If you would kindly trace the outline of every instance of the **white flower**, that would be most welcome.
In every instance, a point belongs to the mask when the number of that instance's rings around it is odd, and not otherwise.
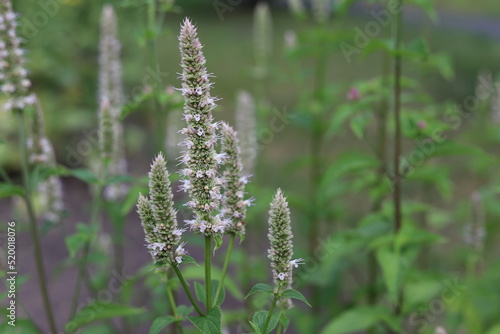
[[[305,264],[304,259],[300,258],[298,259],[297,259],[290,261],[290,265],[296,268],[298,268],[299,265],[304,264]]]

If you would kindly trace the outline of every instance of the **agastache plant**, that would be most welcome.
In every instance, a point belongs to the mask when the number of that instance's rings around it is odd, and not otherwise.
[[[303,259],[292,260],[293,252],[293,236],[291,226],[290,211],[285,197],[280,189],[278,189],[271,203],[269,214],[269,231],[268,236],[270,243],[270,247],[268,251],[268,256],[271,262],[272,273],[276,288],[279,292],[283,288],[288,289],[292,289],[293,275],[293,268],[299,265]],[[281,307],[289,308],[293,305],[288,297],[280,300]]]
[[[29,153],[29,162],[33,167],[38,166],[55,167],[56,163],[54,151],[53,147],[45,132],[45,124],[42,107],[36,96],[35,98],[35,110],[31,124],[27,145]],[[40,205],[43,211],[41,215],[44,220],[56,223],[62,219],[64,207],[62,198],[63,198],[61,179],[58,176],[54,175],[39,183],[37,191],[40,195]]]
[[[206,60],[202,52],[202,46],[198,38],[196,29],[190,20],[186,19],[183,23],[179,37],[182,69],[182,94],[185,100],[184,115],[187,125],[181,132],[187,137],[182,143],[187,149],[182,153],[181,160],[186,166],[181,173],[183,177],[181,189],[188,193],[191,200],[187,203],[188,207],[194,211],[195,215],[194,219],[186,221],[192,230],[209,236],[215,233],[223,234],[228,223],[218,214],[213,213],[219,208],[221,201],[220,185],[221,181],[218,175],[218,166],[224,162],[224,154],[218,154],[215,150],[217,139],[216,131],[219,125],[214,122],[212,112],[216,105],[215,98],[210,95],[210,89],[212,85],[209,80],[209,75],[205,67]]]
[[[241,151],[241,158],[243,165],[243,173],[249,175],[253,174],[255,166],[255,161],[257,158],[257,139],[256,122],[255,103],[253,97],[249,92],[242,91],[237,94],[237,104],[235,113],[236,129],[238,133]]]
[[[10,97],[3,106],[6,111],[14,110],[21,111],[27,107],[33,105],[35,101],[34,95],[29,95],[29,90],[31,83],[27,76],[28,73],[25,67],[24,51],[21,47],[21,39],[16,35],[17,19],[17,15],[13,12],[10,0],[2,0],[0,4],[0,80],[1,84],[0,89],[3,93]]]
[[[22,197],[26,205],[31,235],[32,236],[34,256],[41,296],[43,301],[43,307],[46,314],[51,333],[58,333],[52,309],[46,277],[43,254],[34,206],[32,202],[31,176],[26,128],[26,110],[35,103],[35,96],[29,94],[30,83],[25,66],[24,52],[21,46],[21,40],[16,34],[17,20],[17,15],[13,12],[11,0],[0,0],[0,91],[9,96],[3,107],[5,111],[13,111],[18,121],[20,154],[21,160],[23,187],[23,193]]]
[[[149,186],[150,192],[149,199],[141,194],[137,205],[142,224],[146,237],[147,247],[155,262],[161,262],[167,265],[173,263],[180,264],[182,261],[182,256],[187,254],[183,248],[184,244],[180,244],[180,240],[183,230],[179,229],[177,225],[177,212],[174,208],[173,196],[165,159],[161,153],[155,158],[149,173]]]
[[[235,130],[226,123],[222,123],[221,133],[222,135],[222,151],[227,157],[225,164],[226,168],[223,174],[223,185],[224,191],[222,212],[229,225],[225,232],[234,233],[242,237],[245,235],[245,220],[247,208],[251,203],[251,199],[244,199],[245,191],[245,186],[248,182],[248,176],[242,175],[243,167],[241,160],[241,154],[237,134]]]
[[[99,115],[101,156],[105,164],[105,173],[109,176],[113,176],[126,174],[127,169],[127,165],[125,157],[123,125],[120,120],[120,116],[123,104],[122,72],[120,58],[120,43],[117,37],[117,21],[115,13],[112,6],[108,5],[103,8],[101,19],[101,33],[99,63],[99,98],[100,108]],[[117,200],[124,197],[127,193],[128,189],[127,185],[120,183],[114,183],[106,186],[104,193],[105,197],[110,200]]]

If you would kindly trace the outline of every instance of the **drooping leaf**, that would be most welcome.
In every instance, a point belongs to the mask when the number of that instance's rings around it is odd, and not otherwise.
[[[299,291],[291,289],[287,289],[289,290],[284,291],[282,295],[284,297],[288,298],[297,299],[303,302],[309,306],[312,307],[305,297]]]
[[[64,326],[67,333],[72,333],[78,329],[96,321],[121,317],[137,315],[145,312],[146,310],[142,308],[136,308],[131,306],[112,303],[107,303],[95,302],[85,306]]]
[[[149,334],[159,334],[163,328],[164,328],[177,320],[172,316],[163,316],[155,319],[152,324],[150,329]]]
[[[326,325],[320,334],[338,334],[351,333],[368,329],[380,321],[384,320],[388,317],[380,309],[372,307],[360,307],[355,309],[347,310],[339,315]]]
[[[267,334],[271,332],[277,326],[279,319],[278,315],[277,314],[273,314],[270,319],[270,321],[266,330],[265,333],[264,332],[264,326],[268,316],[269,312],[265,310],[260,310],[255,313],[252,319],[251,324],[257,332],[263,334]]]
[[[24,188],[20,186],[12,184],[0,184],[0,198],[2,198],[14,196],[23,196],[24,194]]]
[[[261,283],[257,283],[259,284],[254,285],[250,291],[245,297],[245,299],[257,292],[263,292],[269,294],[273,294],[274,290],[273,287],[267,284]]]
[[[222,332],[221,325],[221,313],[220,308],[221,307],[217,306],[213,308],[212,307],[211,311],[204,316],[189,316],[187,317],[192,324],[204,334],[219,334]]]

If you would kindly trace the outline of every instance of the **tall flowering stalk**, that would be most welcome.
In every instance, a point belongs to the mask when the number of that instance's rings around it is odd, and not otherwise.
[[[25,109],[33,105],[35,101],[34,96],[29,94],[29,88],[31,84],[27,77],[27,71],[25,67],[24,52],[21,48],[21,40],[17,37],[16,30],[17,24],[16,20],[17,16],[12,9],[12,5],[10,0],[0,0],[0,91],[8,95],[8,99],[4,106],[4,110],[14,112],[18,119],[19,129],[19,142],[21,151],[24,192],[23,198],[26,204],[33,241],[34,256],[38,275],[38,281],[46,315],[51,333],[56,334],[57,330],[53,314],[47,285],[39,232],[36,220],[36,216],[31,199],[31,193],[29,163],[27,144],[27,138],[25,124]]]
[[[268,236],[270,243],[270,247],[268,251],[268,258],[270,258],[273,277],[276,286],[276,290],[289,289],[292,287],[293,277],[293,267],[297,267],[301,263],[302,259],[292,260],[293,252],[293,236],[291,226],[290,212],[286,199],[283,195],[281,189],[278,189],[270,205],[269,218],[269,231]],[[289,308],[293,305],[289,298],[283,298],[279,301],[282,308]]]
[[[166,162],[161,152],[155,159],[152,165],[149,174],[149,180],[150,198],[140,195],[137,205],[143,228],[146,236],[147,248],[155,261],[170,264],[174,263],[179,264],[182,262],[182,256],[186,254],[182,244],[180,244],[180,240],[183,230],[179,229],[177,223],[177,212],[174,208],[174,202]]]
[[[221,151],[226,157],[225,164],[226,168],[223,174],[223,185],[224,191],[221,211],[229,225],[226,229],[226,233],[230,233],[230,239],[223,267],[221,279],[213,301],[217,301],[223,287],[236,235],[238,235],[242,241],[245,235],[245,220],[247,208],[251,203],[251,199],[244,199],[245,191],[245,186],[248,182],[248,177],[243,175],[243,166],[241,160],[241,155],[237,133],[231,126],[223,122],[221,128],[222,144]]]
[[[117,36],[117,20],[113,7],[108,5],[103,8],[101,19],[101,33],[99,63],[100,67],[99,74],[99,99],[100,109],[99,113],[101,144],[101,156],[105,164],[105,173],[109,176],[113,176],[126,174],[127,170],[127,166],[125,155],[123,126],[120,120],[120,115],[124,102],[122,82],[122,68],[120,60],[120,52],[121,46]],[[104,190],[105,197],[110,200],[118,200],[122,198],[127,194],[128,186],[122,183],[114,183],[107,186]]]
[[[224,191],[222,211],[226,220],[229,224],[226,232],[236,234],[243,238],[245,232],[245,220],[247,208],[251,203],[251,199],[244,199],[245,191],[245,186],[248,182],[248,177],[242,174],[243,168],[239,143],[236,131],[226,123],[222,123],[221,133],[222,135],[222,151],[227,158],[225,164],[226,168],[223,174],[223,185]]]
[[[184,230],[178,228],[177,219],[177,212],[174,208],[173,196],[167,168],[167,164],[161,152],[154,160],[149,173],[149,187],[150,193],[149,198],[140,194],[137,205],[138,212],[145,235],[146,246],[155,262],[160,264],[165,267],[171,266],[177,275],[192,304],[200,315],[203,314],[193,297],[181,273],[177,267],[182,263],[183,257],[188,252],[184,249],[185,243],[180,242],[182,234]],[[167,290],[174,313],[176,313],[175,301],[172,297],[171,288],[167,284]]]
[[[202,51],[202,46],[198,38],[196,29],[189,19],[185,19],[182,25],[179,39],[182,73],[182,93],[185,100],[184,115],[187,125],[181,132],[186,135],[186,140],[182,143],[187,147],[180,158],[186,167],[182,172],[184,179],[181,189],[187,191],[191,199],[187,204],[194,212],[194,219],[185,221],[192,230],[205,234],[205,276],[206,312],[210,312],[212,305],[211,270],[212,237],[216,235],[216,243],[221,241],[220,237],[225,231],[227,223],[221,214],[215,211],[219,209],[222,197],[220,190],[221,179],[217,175],[218,166],[222,164],[225,156],[223,153],[217,154],[214,147],[217,141],[216,131],[219,125],[213,121],[212,110],[216,107],[215,100],[210,94],[211,83],[205,65],[206,61]]]
[[[187,125],[181,132],[187,137],[182,143],[187,149],[182,153],[181,160],[187,167],[181,171],[183,177],[181,189],[188,192],[191,200],[186,205],[196,213],[194,219],[186,222],[192,230],[210,236],[216,233],[224,233],[227,224],[220,214],[214,214],[220,205],[222,197],[220,191],[221,180],[218,176],[218,166],[223,163],[224,154],[216,154],[215,147],[217,140],[216,131],[219,125],[214,122],[212,112],[216,105],[215,100],[210,94],[211,85],[205,65],[206,61],[202,51],[202,46],[198,38],[196,28],[188,18],[183,23],[179,37],[182,69],[182,93],[185,100],[184,115]]]
[[[53,147],[45,132],[45,125],[42,107],[38,99],[36,99],[35,110],[31,124],[31,129],[27,145],[29,153],[29,163],[33,166],[39,165],[44,166],[55,167],[56,163],[54,151]],[[42,195],[40,198],[40,206],[43,211],[41,215],[44,220],[56,223],[62,219],[64,207],[63,202],[62,186],[60,178],[54,175],[43,181],[38,186],[37,192]]]
[[[237,102],[235,119],[236,121],[236,129],[238,133],[240,145],[242,165],[243,165],[243,172],[245,175],[249,175],[253,174],[257,157],[257,143],[256,120],[255,105],[253,97],[249,92],[242,91],[237,94]]]
[[[29,94],[29,90],[31,83],[27,76],[28,73],[25,67],[24,51],[21,47],[21,40],[17,35],[16,31],[17,23],[17,15],[13,12],[10,0],[1,0],[0,5],[0,81],[1,83],[0,90],[10,97],[3,106],[5,111],[21,111],[34,104],[35,100],[34,96]]]
[[[262,79],[266,77],[268,72],[268,68],[269,58],[272,51],[272,21],[269,6],[267,3],[261,2],[255,7],[254,18],[254,51],[256,63],[255,74],[257,78]]]

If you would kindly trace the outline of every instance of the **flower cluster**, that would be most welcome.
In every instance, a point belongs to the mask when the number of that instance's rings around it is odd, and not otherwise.
[[[0,91],[10,96],[10,97],[4,105],[4,110],[8,111],[13,110],[21,111],[35,103],[35,97],[29,94],[30,81],[27,77],[27,71],[25,67],[24,51],[21,47],[21,39],[16,35],[17,19],[17,15],[13,12],[10,0],[0,0],[0,72]]]
[[[138,211],[145,234],[146,245],[155,262],[161,262],[165,264],[180,264],[182,261],[182,256],[186,254],[184,247],[184,243],[179,243],[183,230],[177,227],[177,213],[174,207],[172,191],[165,159],[161,153],[155,159],[151,166],[151,170],[149,174],[149,184],[150,194],[149,199],[141,194],[138,201]]]
[[[253,174],[253,172],[255,165],[255,161],[257,157],[257,141],[256,124],[255,105],[254,100],[251,94],[245,91],[240,91],[237,96],[237,102],[235,120],[236,118],[236,128],[240,139],[241,155],[243,166],[243,173],[249,175]]]
[[[99,91],[100,99],[107,98],[113,107],[119,109],[123,104],[122,69],[120,59],[120,54],[121,46],[117,36],[118,26],[115,12],[111,5],[106,5],[103,9],[101,17],[101,33],[100,46],[99,63],[100,67],[99,80]]]
[[[271,265],[274,281],[277,286],[281,286],[287,289],[291,288],[293,276],[292,278],[293,267],[297,267],[304,260],[300,259],[292,260],[293,252],[293,245],[292,240],[293,236],[291,228],[290,212],[287,201],[283,195],[282,191],[278,189],[271,203],[269,214],[269,231],[268,236],[270,243],[270,248],[268,251],[268,257],[271,261]],[[282,307],[287,308],[292,306],[291,300],[285,298],[280,301]]]
[[[255,7],[254,18],[254,51],[256,63],[255,72],[255,76],[260,79],[265,78],[268,73],[268,67],[269,57],[272,51],[272,21],[268,3],[261,2]]]
[[[230,223],[226,232],[236,233],[242,237],[245,233],[245,220],[247,208],[251,203],[250,199],[244,199],[245,190],[245,186],[248,181],[247,177],[242,175],[243,168],[241,161],[239,144],[236,131],[226,123],[222,123],[221,133],[222,135],[222,151],[227,157],[225,164],[226,168],[223,174],[223,184],[224,192],[222,210],[223,215]]]
[[[182,24],[179,38],[182,72],[182,94],[185,100],[184,115],[187,125],[181,132],[187,137],[181,144],[186,146],[186,150],[182,152],[181,161],[187,167],[180,172],[183,177],[181,189],[188,192],[191,200],[186,205],[196,213],[194,219],[186,221],[192,230],[209,235],[216,233],[223,233],[227,223],[221,216],[213,213],[220,207],[221,199],[220,186],[221,180],[218,176],[218,166],[224,162],[224,154],[217,154],[215,150],[217,140],[216,131],[219,125],[213,121],[212,111],[215,107],[215,99],[210,94],[211,85],[205,65],[206,61],[202,51],[202,46],[198,38],[196,28],[188,18]]]
[[[42,166],[55,167],[56,163],[54,151],[53,147],[45,132],[45,125],[42,106],[35,96],[35,112],[31,124],[27,146],[29,153],[29,161],[32,166]],[[42,195],[40,198],[40,206],[42,210],[42,217],[45,221],[58,222],[62,219],[64,207],[63,202],[62,186],[60,178],[54,175],[43,181],[38,185],[38,193]]]
[[[126,174],[127,166],[125,156],[123,126],[119,118],[123,104],[123,92],[121,75],[122,73],[120,59],[120,45],[117,35],[117,20],[112,6],[108,5],[103,8],[101,19],[101,33],[99,63],[100,67],[99,76],[99,101],[100,105],[99,116],[101,157],[105,162],[107,166],[107,172],[109,176],[113,176]],[[128,185],[121,183],[114,183],[106,187],[104,191],[105,197],[110,200],[117,200],[123,198],[128,193]]]

